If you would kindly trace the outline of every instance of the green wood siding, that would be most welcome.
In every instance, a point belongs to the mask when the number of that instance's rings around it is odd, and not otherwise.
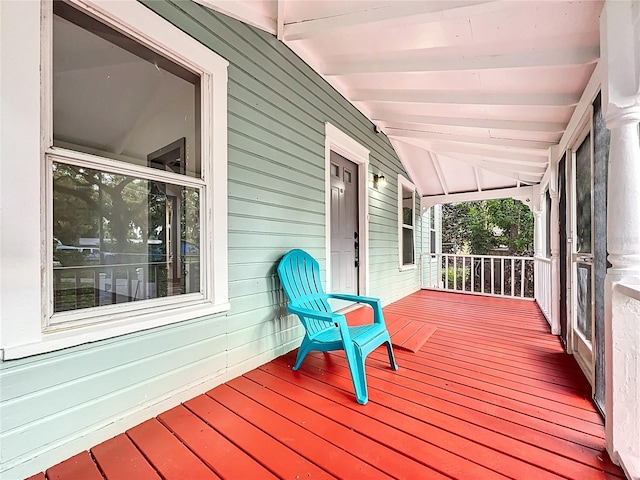
[[[121,430],[158,413],[156,409],[180,402],[183,395],[192,396],[297,347],[302,333],[296,319],[287,315],[275,271],[277,260],[291,248],[305,248],[325,266],[325,223],[324,160],[325,122],[332,123],[370,150],[370,170],[383,172],[389,181],[383,191],[370,190],[370,293],[388,303],[419,289],[419,271],[398,272],[397,173],[407,176],[386,136],[374,133],[372,124],[275,37],[190,2],[149,1],[144,4],[230,61],[228,93],[228,191],[229,287],[231,310],[225,314],[164,327],[42,355],[0,364],[0,477],[17,478],[42,469],[115,434],[109,427],[116,421]],[[420,249],[420,202],[416,203],[416,248]]]

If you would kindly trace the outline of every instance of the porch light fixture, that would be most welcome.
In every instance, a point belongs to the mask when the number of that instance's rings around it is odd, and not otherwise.
[[[386,185],[386,180],[384,176],[385,175],[379,174],[381,175],[374,174],[373,179],[373,183],[375,188],[378,189],[384,188]]]

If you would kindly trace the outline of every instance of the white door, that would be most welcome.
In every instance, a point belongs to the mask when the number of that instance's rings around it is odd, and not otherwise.
[[[359,240],[358,189],[358,166],[335,152],[331,151],[330,158],[330,182],[331,192],[330,203],[331,278],[331,292],[358,294],[359,264]]]
[[[594,299],[594,282],[593,259],[594,246],[593,229],[593,145],[591,127],[589,123],[578,139],[572,152],[572,171],[573,189],[572,214],[571,269],[573,290],[572,295],[572,325],[571,332],[573,353],[589,381],[593,386],[594,378],[594,320],[595,316]]]

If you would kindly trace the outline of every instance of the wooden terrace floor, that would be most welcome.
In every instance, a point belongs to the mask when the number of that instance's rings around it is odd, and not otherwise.
[[[370,355],[367,361],[370,402],[363,407],[355,402],[343,353],[309,355],[298,373],[291,370],[296,352],[290,353],[137,426],[120,435],[51,468],[32,478],[65,479],[263,479],[274,478],[297,479],[326,478],[360,479],[395,478],[420,479],[515,479],[538,480],[564,478],[580,480],[625,478],[606,456],[603,424],[590,399],[590,388],[571,356],[565,355],[556,337],[550,335],[547,324],[534,302],[422,291],[384,308],[387,319],[399,316],[426,322],[438,328],[418,353],[395,349],[400,371],[390,371],[383,347]]]

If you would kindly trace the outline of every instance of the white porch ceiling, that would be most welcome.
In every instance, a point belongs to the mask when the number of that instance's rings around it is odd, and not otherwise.
[[[476,0],[386,0],[194,0],[199,3],[275,34],[359,109],[388,136],[421,194],[427,196],[498,189],[540,183],[548,167],[548,147],[558,143],[599,59],[599,18],[603,1],[516,0],[498,1]]]

